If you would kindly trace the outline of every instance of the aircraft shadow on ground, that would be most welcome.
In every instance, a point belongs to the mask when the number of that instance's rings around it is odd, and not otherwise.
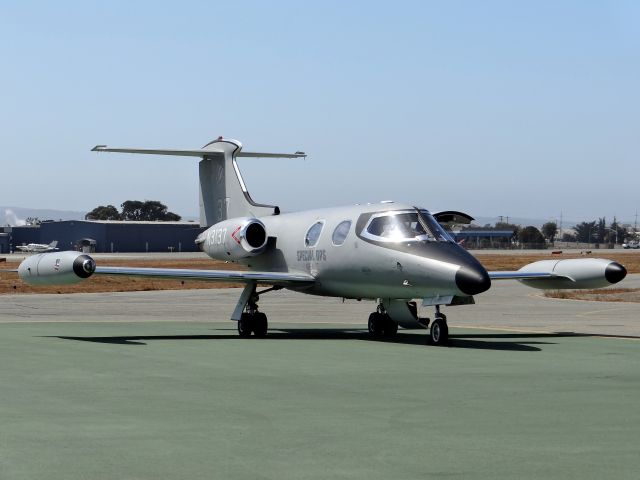
[[[55,338],[76,341],[125,345],[144,345],[148,342],[174,340],[180,341],[199,340],[271,341],[276,340],[357,340],[373,342],[409,345],[428,345],[428,336],[426,330],[418,333],[408,332],[401,333],[391,338],[373,339],[367,331],[343,328],[304,329],[272,329],[266,338],[260,339],[252,337],[248,339],[241,338],[236,334],[225,333],[212,335],[155,335],[133,336],[51,336]],[[511,333],[491,332],[493,333],[454,334],[450,335],[449,348],[532,352],[541,350],[540,346],[556,344],[551,340],[566,337],[587,337],[592,335],[567,332],[555,333]]]

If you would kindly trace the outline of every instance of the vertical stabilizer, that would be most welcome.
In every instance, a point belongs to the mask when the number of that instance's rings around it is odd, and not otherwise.
[[[279,213],[279,208],[276,206],[256,204],[251,198],[242,178],[236,159],[242,148],[242,144],[238,140],[224,139],[218,139],[206,145],[202,150],[212,152],[209,154],[205,153],[199,164],[200,198],[200,226],[209,226],[229,218],[245,216],[260,217]]]

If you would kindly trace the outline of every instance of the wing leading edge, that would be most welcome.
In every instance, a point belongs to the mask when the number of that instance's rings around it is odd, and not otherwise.
[[[311,285],[316,281],[313,276],[302,273],[272,272],[240,271],[183,269],[151,268],[140,268],[97,266],[93,274],[106,275],[113,275],[179,279],[204,280],[218,282],[258,283],[281,286],[290,286],[297,285],[302,286]]]
[[[532,272],[510,271],[492,271],[488,273],[491,280],[527,280],[550,279],[564,279],[573,281],[572,277],[546,272]]]

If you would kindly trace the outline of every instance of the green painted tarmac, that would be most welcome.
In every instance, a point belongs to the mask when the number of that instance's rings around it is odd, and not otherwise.
[[[0,480],[27,479],[361,479],[474,478],[499,479],[599,478],[640,479],[640,341],[627,339],[452,330],[453,339],[451,348],[426,347],[424,333],[403,333],[393,342],[372,342],[364,332],[340,326],[285,325],[265,340],[239,339],[230,324],[182,323],[109,324],[17,323],[0,325]]]

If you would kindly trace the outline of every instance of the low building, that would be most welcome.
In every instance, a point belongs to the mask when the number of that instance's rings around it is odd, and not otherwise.
[[[513,240],[514,238],[514,232],[510,230],[473,230],[469,229],[456,232],[450,232],[456,242],[460,243],[463,242],[465,247],[469,249],[496,248],[514,248]]]
[[[5,254],[10,252],[10,247],[11,227],[0,227],[0,254]]]
[[[206,229],[193,222],[155,222],[67,220],[69,221],[47,221],[35,226],[12,227],[10,238],[11,248],[15,249],[15,246],[32,243],[48,244],[54,241],[58,241],[58,249],[63,250],[74,250],[103,253],[128,252],[185,252],[196,251],[195,238]]]

